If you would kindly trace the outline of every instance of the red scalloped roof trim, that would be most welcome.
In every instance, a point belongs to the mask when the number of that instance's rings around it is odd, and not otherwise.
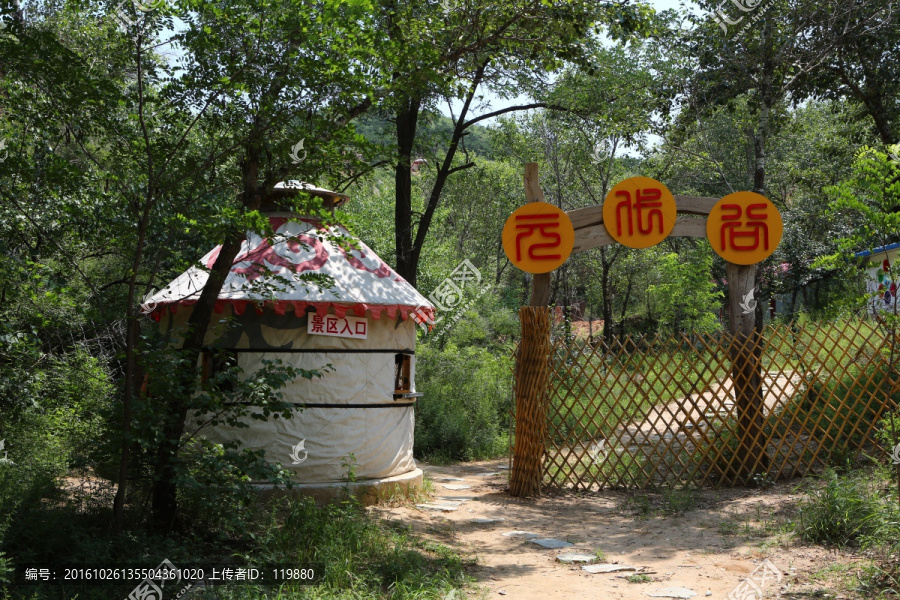
[[[325,316],[330,311],[341,319],[349,312],[358,317],[363,317],[368,311],[374,319],[379,320],[385,312],[389,320],[397,319],[398,314],[404,321],[411,317],[418,322],[425,321],[432,324],[435,319],[434,309],[430,308],[396,304],[392,305],[357,303],[348,305],[332,302],[314,302],[283,300],[275,301],[265,301],[261,307],[258,302],[247,300],[217,300],[214,306],[214,312],[220,315],[224,312],[226,305],[231,305],[235,314],[242,315],[248,307],[254,310],[258,314],[262,314],[264,308],[272,308],[277,315],[284,315],[287,310],[292,309],[297,315],[304,315],[311,306],[319,316]],[[158,304],[151,314],[155,321],[160,321],[163,311],[167,309],[173,314],[177,312],[179,306],[195,304],[197,300],[182,300],[177,302]]]

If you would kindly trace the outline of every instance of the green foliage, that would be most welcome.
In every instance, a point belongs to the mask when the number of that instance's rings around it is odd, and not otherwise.
[[[717,290],[715,284],[711,279],[711,270],[713,263],[713,258],[709,248],[685,247],[678,253],[666,253],[659,257],[656,267],[658,274],[657,283],[651,283],[646,291],[650,298],[647,302],[648,307],[651,303],[655,306],[656,316],[661,326],[676,333],[681,331],[700,332],[710,332],[719,328],[717,312],[723,297],[722,292]]]
[[[862,538],[870,536],[878,530],[883,507],[879,499],[871,488],[871,482],[868,478],[858,475],[842,476],[830,468],[822,475],[822,485],[810,491],[808,499],[801,504],[797,532],[800,538],[810,542],[842,546],[858,544]]]
[[[698,498],[696,490],[684,488],[668,488],[663,491],[663,505],[666,512],[676,515],[681,515],[694,509],[696,506]]]
[[[900,161],[896,157],[900,152],[900,143],[883,149],[864,145],[857,153],[853,165],[852,175],[840,183],[824,188],[829,200],[829,217],[844,224],[845,232],[837,241],[838,251],[818,258],[814,265],[839,269],[846,273],[852,270],[857,262],[851,259],[857,251],[887,245],[900,239],[900,214],[893,209],[900,204]],[[896,322],[898,315],[886,315],[892,322]],[[858,306],[859,297],[850,297],[853,302]]]
[[[685,488],[666,488],[660,493],[648,493],[644,492],[631,494],[625,500],[622,505],[622,510],[633,511],[640,520],[658,516],[680,516],[694,509],[698,501],[698,494],[696,490]]]
[[[220,444],[211,443],[202,436],[202,428],[221,424],[236,428],[248,428],[250,420],[291,419],[297,410],[293,403],[284,399],[281,390],[287,383],[298,378],[313,379],[332,369],[330,364],[318,370],[307,370],[285,365],[279,360],[263,360],[260,368],[246,374],[230,354],[217,350],[212,350],[206,360],[219,366],[207,377],[201,377],[199,365],[190,365],[191,353],[175,350],[153,330],[143,339],[148,360],[146,367],[148,387],[135,401],[135,424],[132,434],[138,453],[136,461],[146,476],[150,474],[158,447],[166,438],[166,421],[169,403],[176,397],[187,397],[185,436],[179,441],[179,452],[175,469],[177,483],[186,508],[187,521],[238,531],[245,526],[246,507],[253,499],[255,492],[251,484],[262,481],[277,485],[291,485],[290,473],[267,461],[262,451],[248,451],[236,441]]]
[[[508,426],[511,393],[510,378],[512,362],[508,356],[494,354],[485,348],[471,347],[459,347],[451,341],[442,349],[420,344],[417,354],[417,388],[424,392],[416,416],[415,452],[426,459],[437,460],[472,460],[493,458],[507,451],[504,429]]]
[[[324,582],[313,591],[313,598],[338,598],[381,597],[385,590],[391,590],[390,598],[418,599],[423,590],[439,591],[463,586],[468,580],[463,571],[464,563],[460,557],[443,546],[415,538],[404,528],[390,529],[368,516],[354,502],[317,508],[311,499],[286,503],[276,507],[265,532],[259,539],[258,546],[263,552],[248,558],[261,561],[319,565],[324,571]],[[285,598],[298,597],[301,588],[284,588]]]
[[[4,547],[8,529],[37,505],[54,496],[58,479],[73,469],[82,470],[96,465],[108,456],[97,442],[109,436],[108,416],[112,406],[113,385],[109,374],[98,360],[81,347],[61,352],[42,352],[38,339],[32,336],[8,335],[0,339],[0,384],[6,393],[0,395],[0,440],[5,448],[0,452],[0,547]]]
[[[849,170],[849,155],[874,138],[852,120],[860,106],[843,102],[848,95],[873,99],[865,105],[888,138],[896,128],[895,59],[879,50],[897,38],[892,21],[844,36],[868,45],[808,61],[810,45],[836,43],[793,26],[835,12],[774,2],[767,16],[730,47],[706,14],[685,37],[673,12],[655,19],[647,4],[563,0],[553,3],[443,2],[386,4],[363,0],[318,3],[187,0],[162,4],[142,16],[126,1],[124,8],[141,26],[118,23],[115,4],[40,3],[0,10],[0,129],[0,434],[10,459],[0,463],[0,574],[3,561],[76,550],[92,557],[143,556],[174,547],[156,539],[142,547],[134,538],[87,540],[98,530],[69,523],[73,511],[59,481],[66,473],[114,479],[123,442],[124,331],[141,295],[182,272],[215,243],[251,228],[268,233],[268,224],[241,189],[249,181],[262,193],[280,179],[300,178],[353,193],[350,209],[364,238],[389,263],[398,239],[414,240],[421,292],[433,291],[464,256],[495,286],[442,335],[425,336],[418,352],[417,454],[441,460],[480,458],[504,453],[511,397],[511,348],[519,329],[513,309],[524,302],[530,281],[509,265],[497,241],[503,220],[522,201],[521,162],[538,160],[547,201],[568,209],[601,203],[611,184],[629,175],[655,175],[676,193],[716,195],[754,185],[754,141],[769,154],[765,182],[784,215],[787,233],[778,254],[763,269],[763,296],[815,288],[814,310],[839,297],[856,307],[851,277],[834,277],[835,258],[810,266],[813,256],[836,256],[900,239],[898,147],[864,147]],[[259,551],[240,532],[256,534],[249,481],[286,482],[286,472],[234,444],[214,445],[194,435],[200,422],[241,426],[247,419],[290,418],[294,411],[277,393],[288,379],[317,375],[272,363],[251,375],[232,365],[201,383],[195,359],[147,338],[136,349],[134,387],[149,373],[149,387],[134,399],[128,523],[143,523],[148,483],[162,443],[180,443],[176,476],[186,521],[198,537],[217,529]],[[701,242],[670,240],[652,251],[611,248],[575,256],[553,278],[555,304],[601,306],[607,333],[715,330],[721,297],[711,282],[721,278],[721,264]],[[834,440],[831,461],[842,462],[856,424],[869,425],[875,414],[855,400],[844,411],[835,399],[885,393],[883,376],[857,370],[863,381],[810,382],[786,409],[811,418],[815,435]],[[438,595],[460,582],[431,572],[448,566],[399,553],[365,582],[347,574],[359,565],[348,560],[327,587],[308,594],[353,595]],[[670,348],[656,361],[625,361],[619,372],[598,363],[611,397],[642,395],[652,402],[698,391],[698,377],[689,371],[661,381],[667,361],[682,362],[682,350]],[[487,102],[525,96],[570,109],[470,125],[448,155],[455,127],[491,110]],[[399,205],[396,139],[406,111],[417,112],[410,154],[429,161],[412,180],[410,206]],[[328,535],[363,537],[377,546],[404,545],[403,537],[358,524],[353,516],[301,507],[286,509],[313,523],[333,518],[342,524]],[[557,423],[566,434],[574,432],[585,381],[569,381],[573,422]],[[184,438],[164,431],[178,416],[175,406],[185,406],[192,420]],[[609,420],[627,424],[648,406],[627,413],[611,406]],[[789,106],[811,89],[834,101]],[[309,152],[299,164],[289,160],[290,148],[303,138]],[[813,63],[827,65],[808,82],[796,70]],[[837,218],[828,224],[822,209],[823,186]],[[648,459],[641,454],[619,465],[633,473]],[[397,206],[412,223],[397,238]],[[366,110],[373,114],[356,129],[349,122]],[[331,284],[322,277],[303,276],[311,287]],[[454,106],[452,118],[440,113],[445,98]],[[438,184],[437,168],[445,165],[446,183]],[[421,548],[430,560],[444,550]],[[461,116],[457,99],[472,100]],[[600,35],[629,44],[598,43]],[[663,141],[650,149],[651,132]]]
[[[350,453],[342,459],[341,465],[346,473],[345,478],[345,482],[349,484],[354,483],[357,479],[357,470],[359,465],[354,453]]]
[[[0,454],[9,456],[4,460],[0,455],[0,547],[5,547],[6,533],[11,526],[22,518],[23,514],[31,510],[45,498],[53,496],[58,478],[67,473],[68,448],[63,443],[64,436],[54,435],[54,422],[40,414],[31,414],[21,418],[14,424],[5,423],[0,439],[5,439],[4,449]]]
[[[442,339],[432,341],[427,338],[418,345],[416,357],[416,388],[424,393],[417,406],[415,445],[416,454],[430,460],[469,460],[493,458],[506,452],[511,399],[512,337],[517,329],[517,322],[511,312],[498,305],[497,300],[489,294],[480,300],[478,313],[471,309]]]
[[[258,492],[251,482],[264,482],[288,488],[292,486],[291,473],[267,461],[262,450],[252,451],[240,447],[238,443],[215,444],[201,437],[189,441],[179,454],[179,467],[176,482],[179,492],[180,520],[192,531],[217,530],[227,534],[238,535],[248,528],[253,506],[257,500]]]

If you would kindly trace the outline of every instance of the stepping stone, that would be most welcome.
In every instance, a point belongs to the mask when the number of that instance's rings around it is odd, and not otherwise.
[[[689,599],[698,594],[697,592],[686,588],[675,587],[673,588],[667,588],[655,590],[646,593],[649,597],[664,598]]]
[[[505,521],[505,518],[476,518],[469,521],[470,523],[477,524],[491,524],[500,522]]]
[[[532,543],[548,549],[552,549],[567,548],[573,546],[573,544],[561,540],[550,538],[535,538],[528,540]]]
[[[459,504],[447,503],[426,503],[422,504],[417,504],[416,506],[423,509],[427,510],[447,512],[455,511],[459,508]]]
[[[451,496],[436,496],[436,500],[437,499],[443,502],[448,502],[463,503],[474,499],[476,497],[468,496],[461,496],[457,497]]]
[[[446,489],[455,491],[471,489],[472,487],[471,485],[459,484],[442,484],[442,487]]]
[[[511,468],[507,465],[503,465],[505,466],[498,466],[497,469],[500,470],[508,470]]]
[[[457,477],[450,476],[447,476],[443,477],[437,477],[433,479],[436,481],[443,481],[452,482],[465,481],[465,479]]]
[[[582,569],[590,573],[608,573],[624,571],[638,571],[643,567],[636,567],[627,565],[611,564],[597,564],[595,565],[591,565],[583,566]]]
[[[556,559],[560,562],[569,564],[574,563],[587,563],[598,559],[595,555],[576,553],[568,553],[557,555]]]
[[[482,477],[487,477],[498,476],[501,474],[498,472],[489,472],[487,473],[479,473],[475,474],[475,476]]]
[[[512,537],[516,537],[520,536],[525,537],[530,539],[533,538],[540,538],[539,534],[531,532],[518,530],[516,531],[507,532],[502,534],[503,536]]]

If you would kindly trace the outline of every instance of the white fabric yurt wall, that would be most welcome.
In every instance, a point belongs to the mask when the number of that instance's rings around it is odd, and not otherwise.
[[[343,228],[329,229],[328,236],[344,236],[355,243],[353,251],[327,237],[315,220],[302,219],[290,213],[273,213],[269,218],[277,237],[268,240],[250,232],[221,291],[207,343],[233,353],[246,374],[258,368],[263,360],[279,359],[286,364],[309,370],[331,365],[334,369],[313,380],[299,378],[282,389],[283,399],[303,408],[290,419],[244,420],[249,427],[205,426],[200,432],[213,442],[239,440],[243,448],[264,451],[267,458],[293,471],[297,483],[340,481],[347,476],[347,463],[352,457],[356,478],[365,479],[400,475],[416,469],[412,456],[415,394],[414,361],[416,323],[433,319],[433,306],[359,240],[353,240]],[[205,270],[193,267],[147,301],[163,332],[178,340],[208,275]],[[307,271],[332,277],[334,285],[330,290],[299,282],[293,275]],[[405,390],[396,390],[397,363],[407,363],[408,383]],[[217,247],[200,261],[209,268],[219,252]],[[326,321],[335,326],[330,336],[321,325]],[[276,282],[266,290],[259,289],[270,280]],[[336,332],[343,326],[344,336]]]

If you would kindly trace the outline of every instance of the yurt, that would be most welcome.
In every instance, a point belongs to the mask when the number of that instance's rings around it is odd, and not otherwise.
[[[421,485],[422,474],[413,460],[414,408],[420,394],[415,390],[415,350],[417,322],[434,319],[434,307],[369,248],[341,226],[323,227],[321,219],[279,209],[279,199],[302,193],[322,198],[326,208],[338,207],[348,200],[346,196],[299,182],[278,183],[275,196],[263,209],[276,235],[268,240],[254,232],[249,232],[217,299],[213,321],[230,323],[227,327],[211,326],[206,341],[232,355],[245,374],[252,372],[266,360],[280,359],[284,363],[310,371],[330,364],[334,369],[315,379],[298,378],[282,389],[283,398],[301,408],[290,419],[246,420],[248,427],[206,426],[199,432],[215,443],[238,440],[243,448],[264,451],[267,459],[292,471],[297,489],[326,500],[333,490],[345,489],[352,469],[358,496],[378,495],[383,489]],[[164,334],[178,341],[208,276],[202,268],[192,267],[147,301]],[[294,279],[305,272],[326,275],[334,281],[328,289]],[[219,251],[218,246],[199,261],[210,268]],[[211,353],[203,358],[206,373],[216,368]]]

